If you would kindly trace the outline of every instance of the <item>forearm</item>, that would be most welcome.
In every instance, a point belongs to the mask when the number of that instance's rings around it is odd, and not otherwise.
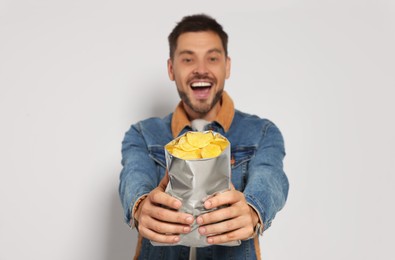
[[[244,193],[247,203],[255,209],[258,214],[263,226],[265,230],[269,228],[277,212],[281,210],[285,204],[287,198],[288,190],[288,182],[286,177],[282,177],[276,176],[274,179],[281,179],[279,180],[273,180],[274,177],[268,178],[260,176],[256,178],[252,178],[254,185],[247,185]],[[280,175],[282,174],[276,173],[269,174]]]
[[[279,130],[273,125],[271,125],[263,130],[263,135],[255,156],[251,161],[249,165],[249,169],[246,186],[244,190],[244,194],[248,203],[256,210],[263,223],[262,223],[265,229],[269,228],[277,212],[283,208],[287,198],[289,186],[288,180],[283,170],[283,159],[285,155],[284,145],[282,136]]]
[[[125,220],[129,225],[133,216],[130,214],[133,212],[133,208],[138,199],[152,191],[158,184],[161,177],[153,160],[149,157],[149,153],[146,146],[143,138],[139,132],[138,126],[133,126],[126,134],[122,146],[122,162],[123,168],[120,175],[119,195],[124,209],[124,214]]]
[[[129,224],[133,217],[132,215],[136,202],[141,198],[146,195],[151,191],[157,186],[157,182],[150,178],[149,177],[150,175],[144,172],[134,170],[133,168],[125,166],[121,173],[119,192],[120,198],[124,209],[124,213],[125,221]]]

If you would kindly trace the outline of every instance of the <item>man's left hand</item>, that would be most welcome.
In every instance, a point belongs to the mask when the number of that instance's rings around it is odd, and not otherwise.
[[[257,224],[259,220],[258,216],[254,209],[248,205],[245,199],[244,194],[236,190],[235,190],[233,186],[231,190],[221,193],[205,201],[204,205],[206,209],[211,209],[223,206],[229,206],[202,215],[197,218],[197,224],[200,225],[199,229],[199,233],[208,237],[206,241],[210,244],[220,244],[232,241],[247,239],[254,234],[254,228]]]

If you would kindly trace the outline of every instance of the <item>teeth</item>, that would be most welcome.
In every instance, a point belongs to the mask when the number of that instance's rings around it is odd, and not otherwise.
[[[211,83],[207,82],[195,82],[190,85],[193,87],[210,87],[211,85]]]

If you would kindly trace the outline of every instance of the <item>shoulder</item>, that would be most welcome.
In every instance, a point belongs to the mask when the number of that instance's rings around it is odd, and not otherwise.
[[[131,125],[130,129],[126,133],[125,140],[129,136],[134,136],[138,135],[142,138],[146,140],[147,143],[154,143],[163,144],[168,142],[168,140],[172,138],[171,131],[171,126],[170,128],[172,113],[162,118],[154,117],[148,118],[137,122]]]
[[[137,123],[140,129],[147,131],[153,131],[158,132],[156,131],[161,130],[169,128],[171,120],[172,114],[170,114],[163,118],[155,117],[153,117],[142,120],[138,122]]]
[[[265,131],[269,128],[277,128],[277,126],[270,120],[266,118],[262,118],[256,115],[250,114],[236,110],[235,111],[235,115],[232,123],[232,127],[233,125],[237,128],[244,128],[257,130],[259,129],[263,131]]]
[[[281,135],[280,131],[276,125],[270,120],[266,118],[262,118],[256,115],[245,113],[235,109],[235,113],[233,121],[228,133],[230,138],[233,139],[236,143],[243,142],[247,143],[251,145],[257,145],[262,139],[262,138],[274,135]]]

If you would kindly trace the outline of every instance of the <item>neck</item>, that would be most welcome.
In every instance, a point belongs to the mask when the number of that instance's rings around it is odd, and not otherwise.
[[[206,113],[202,114],[192,110],[191,108],[184,103],[183,104],[185,110],[187,114],[190,121],[197,119],[203,119],[210,122],[215,120],[216,117],[221,108],[221,103],[219,100],[214,107],[209,111]]]

